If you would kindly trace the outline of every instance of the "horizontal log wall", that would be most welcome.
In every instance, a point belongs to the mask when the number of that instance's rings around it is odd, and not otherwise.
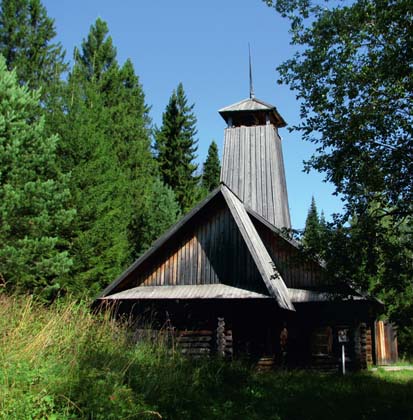
[[[185,355],[198,357],[201,356],[208,356],[212,353],[214,349],[214,345],[213,341],[214,337],[214,332],[211,330],[199,330],[195,331],[182,331],[177,333],[176,342],[178,351]]]

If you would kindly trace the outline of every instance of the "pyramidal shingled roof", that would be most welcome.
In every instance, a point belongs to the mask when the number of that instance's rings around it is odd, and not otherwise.
[[[258,99],[254,97],[255,98],[248,98],[223,108],[222,108],[217,112],[221,113],[223,112],[246,111],[270,110],[277,109],[273,105]]]
[[[269,297],[274,298],[278,304],[280,308],[294,311],[295,309],[291,301],[287,287],[280,273],[279,273],[248,214],[246,209],[240,199],[225,185],[221,184],[218,188],[211,192],[207,198],[197,206],[154,243],[151,248],[138,259],[113,282],[98,296],[97,300],[108,299],[122,299],[128,295],[127,290],[136,292],[140,287],[149,287],[140,285],[129,285],[128,280],[132,274],[137,272],[143,263],[154,255],[158,249],[169,241],[173,241],[176,234],[182,229],[213,199],[219,195],[223,198],[252,258],[268,292]],[[153,286],[156,288],[163,288],[167,286]],[[172,287],[180,288],[184,286],[177,285]],[[124,295],[118,293],[125,291]],[[226,293],[230,289],[225,289]]]
[[[242,112],[253,112],[266,111],[272,113],[276,119],[279,127],[283,127],[287,125],[285,121],[279,113],[276,107],[266,102],[254,97],[251,97],[238,102],[223,108],[218,111],[223,118],[227,121],[227,116],[233,113]]]

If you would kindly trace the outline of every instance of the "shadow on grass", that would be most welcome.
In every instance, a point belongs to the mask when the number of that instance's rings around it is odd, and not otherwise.
[[[214,359],[192,360],[168,354],[165,350],[142,344],[125,352],[124,348],[117,351],[96,346],[83,353],[78,365],[77,381],[73,384],[71,398],[82,408],[83,416],[91,418],[119,419],[124,418],[132,419],[159,418],[175,420],[192,419],[249,419],[398,419],[413,419],[413,372],[386,372],[351,374],[345,377],[304,372],[285,372],[258,374],[243,362],[224,362]]]

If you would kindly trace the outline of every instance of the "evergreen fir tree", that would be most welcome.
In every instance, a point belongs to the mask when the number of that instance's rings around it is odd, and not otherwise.
[[[20,84],[26,84],[33,89],[42,88],[41,94],[42,100],[50,93],[49,88],[59,82],[61,74],[67,69],[64,59],[64,52],[60,43],[52,43],[56,33],[53,19],[49,18],[46,10],[39,0],[2,0],[0,8],[0,52],[6,59],[7,68],[16,70],[17,79]]]
[[[64,231],[69,228],[75,211],[69,209],[70,196],[66,177],[60,174],[56,167],[56,145],[58,140],[56,136],[49,137],[44,134],[44,118],[38,116],[39,92],[29,92],[27,88],[19,86],[15,72],[7,72],[5,60],[1,57],[0,62],[0,235],[0,275],[9,290],[16,290],[33,293],[49,293],[51,289],[59,289],[64,276],[69,270],[72,263],[67,250],[69,245],[63,240]]]
[[[320,221],[317,210],[316,203],[314,197],[312,197],[311,203],[306,220],[304,232],[302,240],[303,243],[306,248],[315,253],[318,253],[320,249]]]
[[[137,214],[135,221],[135,228],[132,232],[132,240],[135,241],[133,258],[136,258],[149,248],[152,242],[162,235],[163,233],[177,221],[180,215],[180,207],[171,188],[163,184],[159,178],[155,177],[149,184],[143,202],[143,208]]]
[[[109,36],[106,23],[98,19],[91,29],[80,50],[75,50],[75,65],[69,76],[64,104],[55,120],[63,139],[59,152],[61,165],[72,172],[71,188],[78,211],[78,215],[73,240],[73,247],[75,258],[74,271],[80,287],[93,293],[114,279],[131,260],[144,249],[157,233],[177,218],[172,191],[162,191],[163,186],[153,192],[156,167],[150,148],[149,126],[150,121],[143,91],[130,59],[120,68],[116,58],[116,51]],[[149,209],[147,202],[153,203],[157,200],[167,195],[171,214],[162,213]],[[166,217],[164,224],[158,218]],[[159,197],[152,196],[159,193]]]
[[[106,22],[98,18],[93,26],[91,26],[87,38],[82,41],[81,50],[75,49],[75,58],[78,64],[88,81],[104,81],[101,79],[111,79],[107,77],[113,69],[117,69],[118,65],[116,57],[116,49],[113,45],[112,39],[108,34],[108,27]]]
[[[218,154],[218,147],[215,141],[212,141],[209,147],[207,157],[204,163],[203,168],[202,181],[202,185],[209,193],[218,186],[220,181],[220,174],[221,170],[219,157]]]
[[[187,99],[181,82],[171,96],[169,102],[163,115],[161,128],[156,132],[155,139],[155,147],[161,175],[164,183],[172,188],[183,212],[188,211],[193,205],[196,199],[198,186],[199,177],[194,175],[197,165],[193,162],[195,158],[195,153],[197,149],[196,130],[196,118],[193,112],[194,105],[188,105]]]
[[[127,177],[121,169],[116,152],[107,133],[107,128],[110,124],[110,116],[103,99],[95,84],[85,79],[76,64],[68,81],[68,108],[61,128],[62,144],[60,151],[60,162],[63,167],[70,170],[72,175],[70,185],[77,212],[77,216],[73,235],[74,275],[79,289],[94,294],[121,272],[130,259],[130,249],[127,229],[131,214],[129,203],[124,201],[128,194]]]

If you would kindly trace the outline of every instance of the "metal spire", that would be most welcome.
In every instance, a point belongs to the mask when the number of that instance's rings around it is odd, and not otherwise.
[[[250,98],[252,99],[255,97],[254,92],[253,86],[252,69],[251,56],[250,45],[248,42],[249,56],[249,74],[250,92]]]

